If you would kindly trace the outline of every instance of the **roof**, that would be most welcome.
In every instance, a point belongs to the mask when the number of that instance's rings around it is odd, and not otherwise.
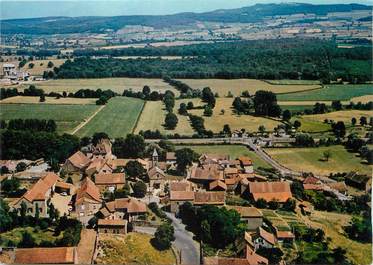
[[[256,253],[248,246],[247,245],[246,252],[246,258],[248,262],[249,265],[255,265],[262,264],[266,265],[269,264],[268,259]]]
[[[106,162],[106,160],[102,158],[96,158],[91,161],[91,162],[88,166],[86,170],[87,171],[91,169],[96,169],[94,170],[98,171],[106,164],[109,166],[111,166],[107,163]]]
[[[320,181],[321,180],[313,176],[309,176],[307,177],[303,180],[303,184],[318,184]]]
[[[101,202],[102,201],[101,199],[100,192],[98,188],[89,177],[86,177],[82,182],[80,187],[77,192],[76,200],[76,204],[77,204],[83,200],[79,200],[85,198],[87,199],[91,199],[93,201],[97,202]]]
[[[15,259],[14,263],[23,264],[53,264],[74,263],[75,249],[74,247],[54,247],[50,248],[16,248],[15,253]]]
[[[303,184],[304,191],[305,190],[323,190],[323,189],[322,185],[318,184]]]
[[[230,174],[238,174],[238,169],[236,168],[225,168],[224,171],[224,173],[229,175]]]
[[[292,195],[289,182],[284,181],[282,182],[278,181],[276,182],[249,182],[249,184],[248,188],[254,199],[256,201],[261,198],[267,201],[276,200],[280,202],[285,202],[290,198],[292,198]]]
[[[166,160],[176,160],[176,157],[175,152],[167,152],[166,155]]]
[[[242,166],[251,166],[253,164],[251,159],[250,158],[245,156],[242,156],[237,159],[241,162]]]
[[[207,154],[202,154],[200,158],[199,159],[200,161],[208,163],[216,163],[220,160],[229,160],[229,155],[221,154],[214,154],[211,153]]]
[[[209,190],[213,190],[219,188],[225,190],[227,190],[227,186],[223,181],[219,180],[216,180],[212,182],[209,185]]]
[[[171,189],[170,194],[170,200],[173,201],[193,201],[194,199],[194,192],[192,191],[172,191]]]
[[[276,237],[279,239],[294,239],[295,237],[293,233],[289,231],[276,231]]]
[[[258,235],[268,242],[269,243],[273,245],[275,244],[275,236],[272,234],[263,229],[264,228],[259,227],[258,230]]]
[[[70,189],[73,185],[69,183],[63,182],[58,182],[60,181],[56,182],[55,187],[59,187],[65,189]]]
[[[156,166],[152,168],[148,171],[148,175],[150,179],[151,178],[157,174],[159,174],[163,176],[164,178],[165,174],[164,171],[159,168],[159,167]]]
[[[226,185],[235,185],[238,181],[238,179],[236,178],[225,178],[224,181]]]
[[[204,264],[207,265],[250,265],[247,259],[243,258],[236,258],[218,257],[205,257],[204,260]]]
[[[111,153],[111,149],[112,145],[109,139],[103,138],[93,147],[93,153],[98,154],[106,154]]]
[[[346,182],[341,181],[343,182],[338,182],[328,183],[328,186],[331,188],[336,190],[340,192],[345,192],[347,191],[347,187],[345,183]]]
[[[344,177],[347,179],[358,184],[366,184],[371,178],[370,176],[366,175],[362,175],[358,174],[355,172],[350,172]]]
[[[220,192],[216,191],[208,191],[206,192],[195,192],[194,195],[195,199],[194,200],[194,204],[218,204],[224,204],[225,202],[225,193],[224,191]]]
[[[87,156],[86,156],[80,151],[78,151],[75,153],[66,160],[71,162],[70,163],[74,165],[77,168],[81,169],[87,166],[90,162],[90,161]]]
[[[95,184],[98,185],[118,184],[124,184],[125,182],[125,177],[124,173],[112,173],[108,174],[99,174],[95,175]]]
[[[206,165],[202,167],[195,167],[197,166],[192,167],[191,171],[190,172],[190,177],[191,179],[200,180],[210,180],[223,179],[223,172],[218,170],[218,166],[216,165]]]
[[[190,191],[191,189],[191,183],[186,181],[172,181],[174,182],[170,182],[170,191]]]
[[[23,198],[30,202],[32,202],[35,200],[46,200],[45,196],[48,190],[52,188],[52,186],[56,183],[59,178],[55,173],[49,172],[48,174],[38,180],[21,198]]]
[[[126,220],[120,219],[114,219],[116,220],[108,219],[99,219],[98,222],[98,226],[125,226],[127,222]]]
[[[108,165],[109,165],[113,168],[121,167],[125,167],[126,163],[127,165],[128,160],[126,159],[112,159],[107,161]]]
[[[245,218],[250,217],[263,217],[263,215],[261,211],[255,207],[236,206],[235,206],[225,206],[228,210],[233,209],[237,211],[241,216],[241,217]]]
[[[120,199],[116,199],[114,202],[114,204],[115,210],[120,209],[126,209],[128,213],[140,213],[147,212],[146,204],[136,199],[130,198],[122,198]]]

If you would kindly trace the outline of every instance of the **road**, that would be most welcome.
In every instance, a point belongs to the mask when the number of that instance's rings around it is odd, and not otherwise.
[[[174,244],[176,248],[180,251],[181,259],[181,265],[192,265],[199,264],[199,246],[197,242],[193,240],[193,233],[186,231],[185,227],[180,220],[176,218],[173,214],[166,212],[166,215],[172,220],[172,224],[175,230],[174,234],[175,238]],[[156,228],[152,227],[147,227],[135,226],[133,231],[154,235]]]

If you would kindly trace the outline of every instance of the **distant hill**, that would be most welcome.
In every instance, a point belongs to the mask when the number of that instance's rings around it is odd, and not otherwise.
[[[170,15],[160,15],[152,16],[140,15],[130,16],[96,17],[50,17],[40,18],[0,20],[2,34],[54,34],[90,32],[95,33],[103,32],[108,29],[113,30],[117,30],[127,25],[138,25],[151,26],[157,28],[161,28],[172,25],[187,25],[195,23],[199,21],[224,22],[257,22],[262,20],[266,17],[304,13],[313,13],[319,15],[324,15],[330,12],[348,12],[356,10],[371,10],[372,6],[357,4],[340,4],[318,5],[295,3],[284,3],[280,4],[257,4],[252,6],[234,9],[214,10],[216,11],[201,13],[182,13]]]

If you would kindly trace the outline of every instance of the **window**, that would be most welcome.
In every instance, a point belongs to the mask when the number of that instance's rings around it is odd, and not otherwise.
[[[81,205],[81,210],[85,210],[85,205]]]

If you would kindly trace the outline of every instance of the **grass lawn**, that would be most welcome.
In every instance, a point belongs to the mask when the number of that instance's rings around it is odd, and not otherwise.
[[[357,97],[368,95],[373,95],[373,84],[363,84],[361,85],[329,85],[324,88],[317,90],[300,92],[298,93],[289,93],[276,96],[279,101],[314,101],[325,100],[329,101],[334,100],[340,100],[344,101],[349,100],[352,98]]]
[[[61,133],[64,132],[68,132],[72,131],[75,127],[85,119],[91,115],[97,110],[99,106],[93,105],[76,105],[38,104],[0,104],[0,118],[4,120],[17,119],[54,119],[57,124],[57,131]]]
[[[160,265],[169,264],[176,264],[175,256],[171,250],[160,251],[154,248],[150,242],[152,236],[138,233],[130,233],[124,236],[116,235],[107,236],[103,235],[99,242],[99,245],[102,249],[103,255],[97,258],[96,262],[100,264],[156,264]]]
[[[106,106],[96,115],[84,126],[77,132],[78,137],[88,136],[92,136],[96,132],[105,132],[111,137],[125,137],[129,133],[131,133],[140,114],[144,103],[144,101],[135,98],[119,97],[114,98],[110,99]]]
[[[294,170],[304,172],[312,172],[318,175],[327,175],[331,173],[357,171],[364,174],[371,174],[372,167],[361,163],[362,160],[353,153],[347,152],[344,146],[335,146],[312,148],[281,148],[273,149],[269,148],[265,151],[277,161],[287,167]],[[332,155],[328,162],[322,160],[323,154],[326,150],[330,150]]]
[[[251,94],[255,94],[256,91],[261,90],[265,90],[272,91],[275,93],[287,93],[297,91],[303,91],[322,87],[317,84],[293,84],[289,85],[283,84],[271,84],[267,82],[255,79],[234,79],[230,80],[220,79],[178,79],[187,84],[193,88],[197,88],[202,89],[205,87],[210,87],[213,91],[218,93],[222,97],[226,97],[229,91],[236,96],[240,95],[243,91],[247,90]]]
[[[179,115],[177,112],[180,103],[176,100],[174,113],[178,116],[178,122],[177,127],[173,130],[168,130],[163,126],[165,118],[167,112],[164,108],[163,102],[159,101],[147,101],[145,104],[144,109],[141,115],[135,131],[137,133],[142,130],[159,130],[163,134],[173,134],[177,133],[181,135],[191,135],[195,133],[191,126],[187,116]]]
[[[54,241],[63,237],[63,233],[62,231],[58,237],[54,236],[53,237],[54,231],[50,229],[43,230],[37,229],[37,230],[33,227],[19,227],[10,231],[0,234],[0,238],[3,243],[10,241],[13,241],[16,245],[22,240],[22,236],[23,232],[28,232],[32,235],[35,240],[36,244],[40,244],[41,241],[45,241],[54,242]]]
[[[247,147],[239,145],[180,145],[176,146],[177,149],[186,148],[190,148],[194,150],[196,152],[200,154],[204,153],[217,154],[228,154],[232,160],[240,156],[246,156],[250,158],[253,162],[254,164],[254,168],[262,167],[269,168],[271,166],[264,161],[259,158],[254,152],[250,151]]]
[[[110,89],[118,93],[122,94],[124,89],[131,89],[134,91],[142,91],[142,89],[146,84],[150,87],[152,91],[157,91],[164,92],[167,90],[172,90],[178,96],[178,91],[171,86],[166,83],[161,79],[133,78],[102,78],[98,79],[92,78],[94,79],[60,79],[44,81],[32,82],[35,86],[42,89],[46,92],[64,92],[62,91],[71,92],[75,92],[80,89],[93,89],[95,90],[99,88],[103,90]],[[18,87],[21,89],[27,88],[31,83],[27,84],[24,84]]]
[[[310,217],[310,220],[314,223],[321,225],[327,236],[331,238],[331,247],[340,247],[344,248],[347,252],[346,254],[348,258],[356,264],[360,264],[365,265],[372,263],[372,244],[366,243],[361,243],[350,239],[345,235],[343,230],[343,226],[347,225],[351,218],[351,215],[330,212],[318,211],[314,211]]]
[[[250,132],[257,132],[260,125],[264,125],[267,131],[272,131],[279,123],[280,125],[281,121],[274,119],[267,118],[250,115],[238,115],[233,112],[232,106],[233,98],[217,98],[215,107],[213,110],[213,115],[210,117],[203,116],[203,112],[203,109],[197,109],[189,110],[188,112],[203,117],[205,121],[205,127],[207,130],[211,130],[216,133],[220,132],[225,124],[229,124],[231,130],[239,129],[244,128]],[[199,101],[194,100],[196,106],[204,104]],[[177,101],[176,106],[179,107],[179,101]],[[184,100],[185,103],[191,100]],[[221,110],[224,110],[224,114],[221,113]]]

